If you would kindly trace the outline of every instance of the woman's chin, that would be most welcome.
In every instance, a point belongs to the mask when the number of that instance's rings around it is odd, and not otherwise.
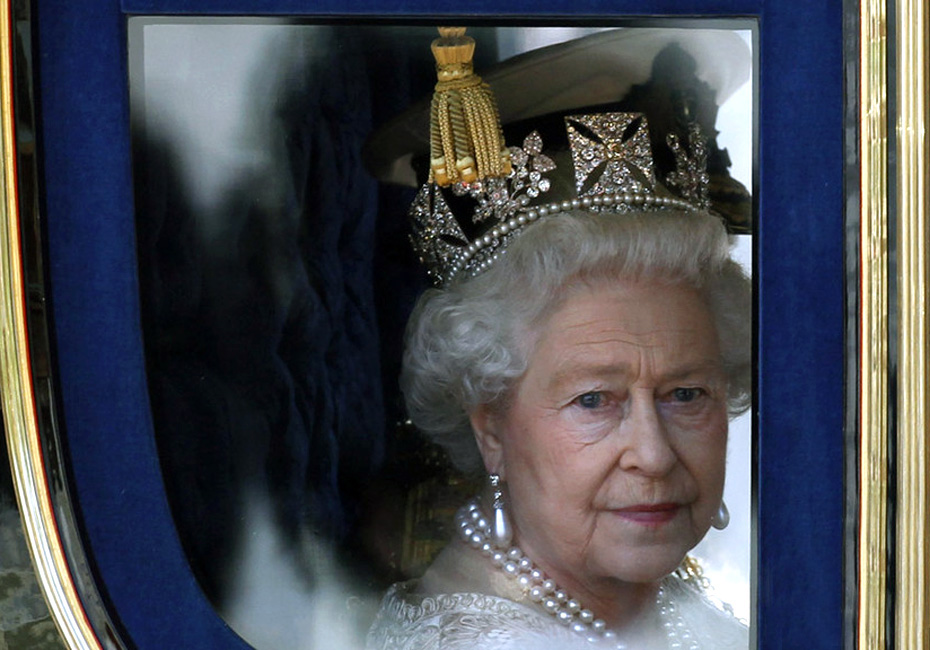
[[[675,570],[680,565],[676,564],[672,566],[664,566],[660,568],[640,567],[632,571],[624,572],[626,579],[623,581],[634,584],[655,584],[660,582]]]
[[[659,582],[677,569],[685,557],[685,553],[677,551],[661,553],[658,549],[652,548],[640,553],[631,553],[606,564],[604,573],[621,582],[637,584],[653,584]]]

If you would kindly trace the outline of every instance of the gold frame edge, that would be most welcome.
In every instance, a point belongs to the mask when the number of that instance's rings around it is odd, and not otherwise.
[[[859,74],[860,231],[859,252],[860,277],[859,366],[859,470],[858,627],[858,648],[884,649],[886,641],[886,590],[888,459],[888,183],[887,82],[886,73],[887,49],[886,0],[863,0],[860,5],[859,30],[860,65]]]
[[[0,336],[0,385],[2,389],[2,408],[18,506],[36,574],[53,619],[68,648],[98,650],[102,647],[88,620],[71,574],[55,518],[38,429],[32,381],[27,329],[22,260],[20,250],[20,229],[16,182],[16,155],[13,98],[13,23],[11,0],[0,0],[0,141],[0,279],[0,322],[3,326]]]
[[[928,405],[928,310],[928,244],[930,237],[928,222],[928,168],[930,113],[928,109],[928,44],[930,37],[928,18],[928,0],[898,0],[896,4],[896,78],[897,100],[896,130],[897,178],[897,270],[899,298],[897,429],[897,453],[898,457],[895,588],[895,648],[916,650],[930,647],[930,554],[928,550],[928,489]]]

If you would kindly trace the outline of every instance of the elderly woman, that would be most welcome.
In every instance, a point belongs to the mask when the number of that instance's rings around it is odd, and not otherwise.
[[[627,112],[565,116],[565,156],[545,154],[537,133],[509,152],[513,168],[506,177],[481,184],[460,180],[455,195],[476,200],[474,221],[484,223],[484,231],[466,237],[448,193],[426,185],[414,205],[414,244],[443,287],[424,294],[410,320],[402,383],[410,416],[419,429],[445,448],[458,468],[488,475],[488,493],[465,504],[456,517],[457,538],[443,551],[421,579],[396,585],[389,591],[368,637],[370,648],[559,648],[603,646],[621,648],[747,648],[746,626],[708,601],[685,556],[713,526],[725,527],[728,517],[723,501],[728,418],[748,407],[750,384],[750,286],[738,265],[728,257],[728,235],[720,218],[708,211],[700,189],[704,171],[693,164],[700,143],[671,147],[680,164],[665,183],[686,189],[675,195],[656,179],[649,151],[646,118]],[[530,200],[552,189],[554,202]]]
[[[445,446],[461,468],[482,467],[500,482],[496,501],[474,501],[459,516],[461,539],[448,546],[418,584],[397,585],[387,597],[371,639],[375,647],[445,648],[570,647],[567,632],[621,640],[632,648],[655,647],[747,647],[746,628],[705,601],[699,590],[675,573],[687,554],[721,516],[728,415],[745,407],[749,388],[748,284],[739,267],[727,257],[727,236],[719,219],[705,213],[608,215],[573,212],[541,221],[528,229],[486,273],[452,288],[425,295],[411,321],[404,384],[413,422]],[[495,536],[495,519],[504,518],[503,535]],[[513,539],[506,543],[508,519]]]

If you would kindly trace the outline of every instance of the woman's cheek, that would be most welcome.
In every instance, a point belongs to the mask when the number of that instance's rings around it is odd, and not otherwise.
[[[714,399],[709,398],[690,403],[678,403],[672,402],[660,403],[659,410],[662,417],[665,422],[679,428],[711,429],[726,425],[727,418],[726,407],[724,403]]]
[[[567,414],[564,419],[564,428],[566,436],[575,443],[584,445],[596,443],[608,437],[618,426],[617,419],[605,413],[594,413],[586,412],[578,413],[578,408]]]

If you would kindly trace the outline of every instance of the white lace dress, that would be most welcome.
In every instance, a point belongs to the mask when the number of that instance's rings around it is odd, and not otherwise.
[[[524,595],[515,582],[498,571],[479,553],[459,542],[454,542],[443,552],[421,580],[395,584],[386,594],[368,636],[366,648],[370,650],[572,650],[598,647],[556,622],[554,618]],[[747,628],[733,616],[716,607],[698,588],[675,576],[668,576],[662,585],[675,610],[673,626],[687,641],[679,646],[671,644],[657,612],[625,640],[629,648],[637,650],[664,650],[670,647],[746,650],[749,645]]]

